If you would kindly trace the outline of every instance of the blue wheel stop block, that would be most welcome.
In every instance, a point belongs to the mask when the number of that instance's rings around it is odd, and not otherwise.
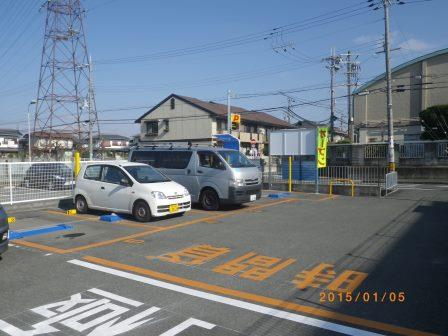
[[[115,222],[120,221],[123,219],[120,216],[113,214],[109,215],[104,215],[100,216],[100,220],[102,221],[111,222]]]

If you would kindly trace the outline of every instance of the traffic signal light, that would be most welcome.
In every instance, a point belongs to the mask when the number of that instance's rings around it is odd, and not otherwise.
[[[231,129],[234,130],[238,130],[239,128],[239,124],[236,122],[232,122],[232,124]]]

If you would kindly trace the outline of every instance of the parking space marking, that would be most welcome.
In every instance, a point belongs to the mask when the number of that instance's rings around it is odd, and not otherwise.
[[[208,244],[200,244],[183,249],[179,251],[164,254],[160,256],[155,257],[149,256],[147,258],[148,260],[157,259],[168,262],[173,263],[182,264],[188,266],[195,266],[200,265],[217,258],[231,251],[226,247],[220,247],[212,246]]]
[[[213,268],[213,271],[217,273],[234,276],[254,281],[262,281],[287,267],[296,261],[295,259],[287,259],[283,261],[281,258],[274,258],[258,254],[254,252],[249,252],[249,253]]]
[[[436,334],[415,330],[386,323],[374,321],[318,308],[298,304],[291,302],[250,293],[171,275],[147,269],[90,256],[85,256],[83,261],[74,259],[68,262],[76,265],[139,282],[197,297],[203,298],[207,300],[221,303],[271,316],[349,335],[367,335],[371,336],[380,334],[351,327],[289,312],[293,311],[331,320],[346,323],[360,327],[373,329],[384,332],[389,332],[401,335],[418,336],[436,336]],[[275,308],[287,309],[280,310]]]
[[[329,195],[331,196],[324,197],[317,200],[315,201],[319,202],[329,200],[334,199],[338,197],[338,195]]]
[[[46,212],[52,214],[67,216],[72,217],[80,218],[79,222],[80,221],[96,221],[100,222],[99,216],[88,215],[84,214],[80,215],[81,214],[70,215],[66,213],[58,211],[51,210],[47,210]],[[157,229],[161,227],[148,224],[138,223],[124,219],[120,220],[122,221],[113,222],[113,225],[119,225],[133,227],[148,228],[152,228]],[[71,222],[69,223],[73,223],[75,222]],[[107,222],[107,224],[111,224],[109,223]]]
[[[246,212],[251,209],[259,209],[276,205],[300,201],[297,199],[284,199],[279,201],[274,201],[248,207],[214,215],[204,218],[200,218],[164,227],[158,227],[154,229],[133,234],[109,240],[103,241],[68,249],[57,248],[42,244],[23,240],[17,240],[16,243],[20,245],[39,249],[45,251],[57,253],[61,254],[65,254],[87,250],[93,248],[111,245],[131,239],[141,238],[155,233],[167,231],[200,223],[202,223],[206,220],[219,219],[229,217],[233,215]]]
[[[332,291],[348,293],[346,292],[352,292],[366,279],[368,275],[367,273],[350,270],[344,270],[341,274],[337,275],[332,264],[321,263],[310,269],[304,270],[297,274],[292,282],[298,289],[304,290],[308,288],[308,287],[317,288],[327,285],[326,289]]]

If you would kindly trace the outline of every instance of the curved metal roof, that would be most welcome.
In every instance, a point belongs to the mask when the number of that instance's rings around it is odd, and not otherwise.
[[[430,53],[426,54],[417,58],[411,60],[393,68],[392,73],[396,72],[400,70],[409,66],[428,59],[441,55],[446,54],[448,54],[448,48],[446,48]],[[354,91],[353,94],[356,94],[363,91],[372,85],[381,80],[385,80],[385,73],[382,74],[365,83]]]

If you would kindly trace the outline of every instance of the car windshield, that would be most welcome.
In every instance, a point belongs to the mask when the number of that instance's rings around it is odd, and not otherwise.
[[[137,165],[135,166],[128,166],[123,168],[138,182],[141,183],[151,183],[166,182],[170,181],[170,179],[152,167],[148,165]]]
[[[244,155],[238,151],[234,150],[234,151],[229,150],[227,151],[219,151],[219,153],[228,164],[233,168],[255,167],[255,165],[251,163],[249,159]]]

